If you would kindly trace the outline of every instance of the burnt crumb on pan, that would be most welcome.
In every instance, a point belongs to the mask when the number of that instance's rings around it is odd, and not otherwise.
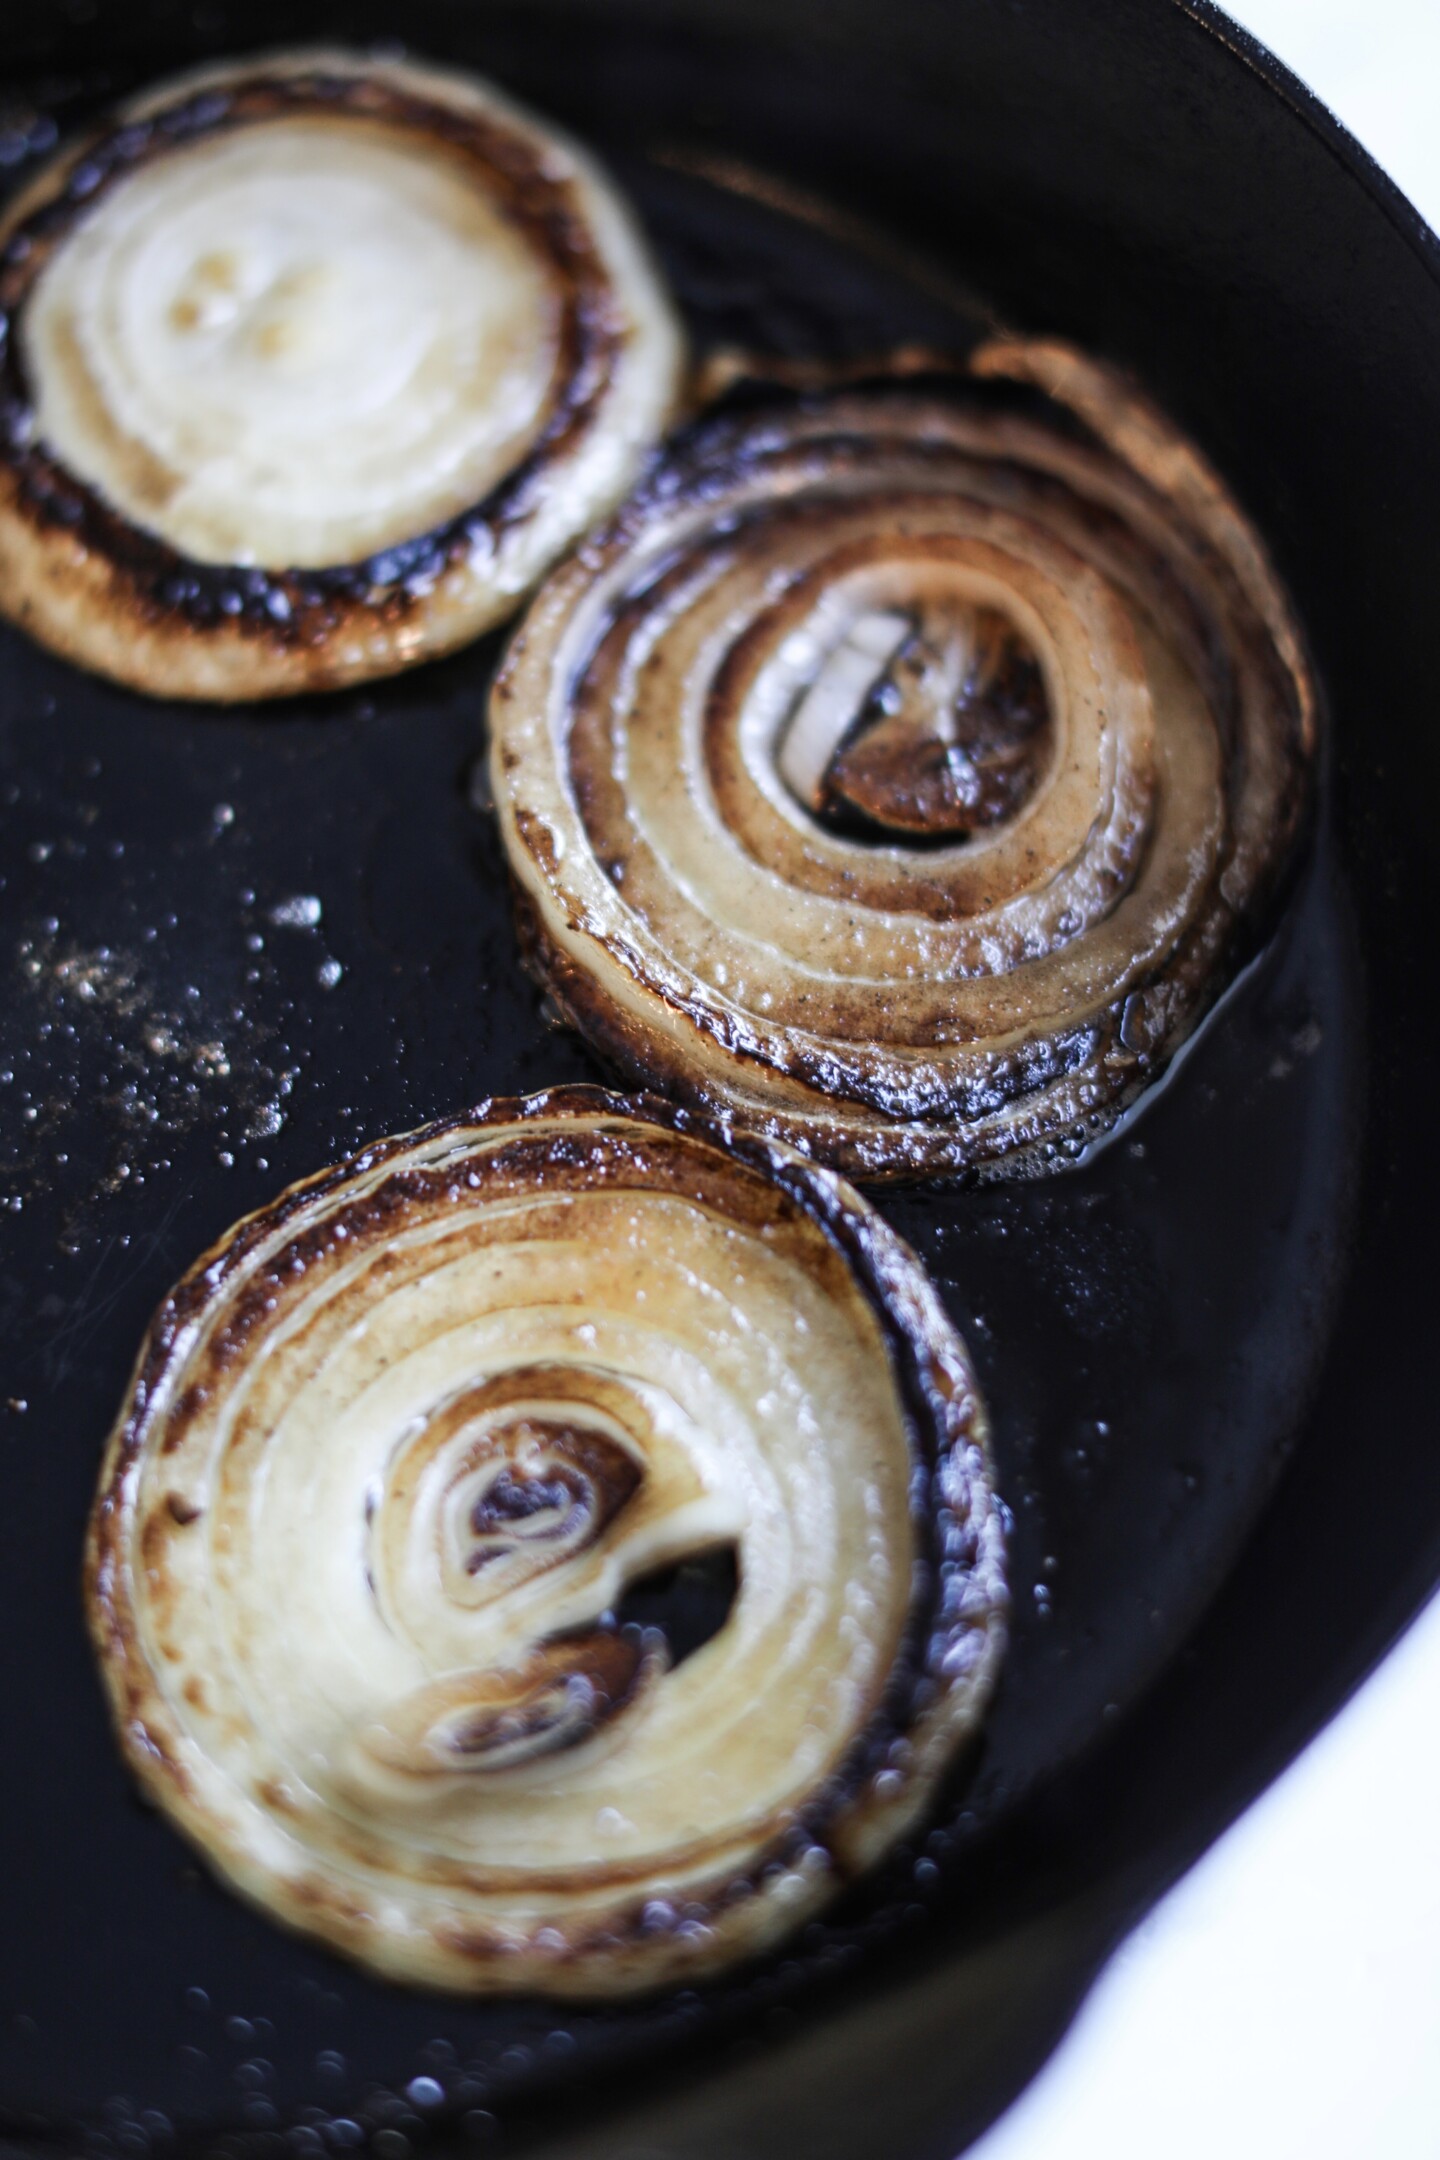
[[[153,961],[141,945],[82,944],[45,922],[18,938],[10,949],[0,1040],[6,1053],[0,1085],[16,1112],[4,1124],[0,1161],[9,1206],[23,1206],[26,1193],[48,1183],[54,1168],[67,1169],[78,1121],[95,1119],[97,1079],[110,1140],[107,1158],[87,1192],[70,1194],[72,1214],[168,1170],[176,1146],[197,1129],[216,1132],[222,1158],[233,1159],[233,1148],[278,1133],[301,1069],[254,995],[220,1002],[212,994],[178,999],[160,987]],[[37,1026],[43,1034],[46,1071],[44,1092],[37,1095],[25,1083]]]

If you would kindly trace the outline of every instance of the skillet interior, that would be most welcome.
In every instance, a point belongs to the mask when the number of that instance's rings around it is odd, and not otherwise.
[[[465,799],[494,641],[407,681],[259,720],[167,712],[86,681],[7,634],[0,677],[4,909],[5,1376],[0,1562],[0,1854],[0,2124],[13,2138],[125,2151],[193,2143],[230,2131],[259,2150],[301,2112],[421,2139],[436,2085],[439,2121],[563,2153],[953,2153],[1048,2046],[1105,1946],[1342,1697],[1440,1572],[1440,1470],[1420,1417],[1420,1309],[1432,1174],[1415,1130],[1428,1046],[1422,836],[1436,754],[1427,719],[1440,326],[1435,247],[1333,127],[1166,0],[954,6],[732,4],[449,7],[431,2],[403,22],[417,47],[479,64],[596,140],[634,191],[702,326],[796,348],[963,334],[981,318],[956,279],[1024,326],[1060,330],[1132,363],[1213,454],[1271,540],[1312,634],[1337,733],[1324,828],[1278,936],[1159,1103],[1087,1171],[1037,1188],[886,1203],[935,1270],[983,1366],[1015,1528],[1016,1647],[991,1731],[942,1826],[784,1962],[698,1997],[561,2023],[535,2005],[474,2009],[385,1991],[240,1909],[130,1797],[105,1729],[75,1595],[78,1542],[103,1436],[146,1316],[173,1275],[237,1213],[361,1139],[479,1097],[588,1073],[518,975],[495,841]],[[394,34],[394,11],[118,5],[39,11],[10,64],[16,102],[61,114],[200,53],[313,34]],[[923,268],[734,194],[737,159],[900,235]],[[1303,1438],[1257,1532],[1249,1531],[1295,1434]]]

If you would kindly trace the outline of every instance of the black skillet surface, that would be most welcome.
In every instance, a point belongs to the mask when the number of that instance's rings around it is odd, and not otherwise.
[[[982,1366],[1014,1528],[1014,1652],[982,1752],[931,1833],[786,1958],[700,1995],[564,2019],[534,2003],[478,2007],[386,1989],[281,1933],[213,1886],[172,1832],[133,1799],[111,1748],[79,1616],[78,1545],[103,1438],[148,1312],[182,1266],[239,1212],[364,1139],[481,1097],[589,1073],[518,973],[494,833],[466,794],[495,641],[398,684],[254,718],[161,709],[83,679],[8,632],[0,641],[0,1196],[0,1644],[0,2141],[90,2153],[374,2151],[395,2160],[431,2139],[574,2158],[953,2154],[1043,2054],[1112,1939],[1341,1699],[1440,1573],[1440,1454],[1422,1417],[1422,1313],[1435,1182],[1422,1138],[1430,1027],[1426,842],[1435,790],[1431,629],[1440,553],[1440,250],[1352,145],[1219,18],[1160,0],[965,0],[888,9],[874,0],[595,0],[594,6],[204,6],[72,4],[39,11],[10,55],[0,157],[20,166],[57,116],[191,57],[304,34],[395,36],[488,69],[595,139],[631,186],[703,332],[801,351],[970,334],[960,276],[1025,325],[1059,329],[1130,361],[1213,452],[1269,535],[1309,624],[1334,713],[1336,754],[1322,828],[1277,935],[1158,1101],[1090,1167],[1040,1186],[887,1202],[937,1274]]]

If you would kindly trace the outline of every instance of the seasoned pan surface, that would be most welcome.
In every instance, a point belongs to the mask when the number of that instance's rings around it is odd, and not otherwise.
[[[1424,1161],[1400,1177],[1403,1092],[1391,1040],[1422,1049],[1407,882],[1423,870],[1398,791],[1416,676],[1403,625],[1313,533],[1304,463],[1160,336],[1147,332],[1139,255],[1155,206],[1134,203],[1130,261],[1032,157],[1026,198],[994,177],[1022,154],[980,135],[954,149],[949,248],[913,175],[935,149],[898,129],[903,55],[888,47],[868,114],[860,78],[882,11],[841,10],[826,37],[790,50],[791,129],[780,126],[769,32],[678,7],[669,19],[408,10],[414,47],[482,65],[586,132],[632,192],[701,340],[854,357],[906,339],[964,350],[997,311],[1137,360],[1203,435],[1270,533],[1314,635],[1341,745],[1316,830],[1275,932],[1155,1101],[1085,1168],[1034,1186],[892,1195],[885,1210],[929,1264],[981,1367],[1013,1529],[1014,1648],[987,1735],[931,1830],[784,1959],[698,1995],[577,2018],[527,2003],[479,2007],[386,1989],[242,1908],[132,1795],[109,1735],[79,1613],[78,1552],[101,1447],[147,1317],[172,1279],[240,1213],[367,1139],[480,1100],[596,1073],[519,971],[499,847],[475,775],[497,638],[405,680],[253,717],[161,708],[78,675],[7,630],[0,639],[0,1232],[0,1643],[0,2136],[103,2153],[242,2143],[314,2151],[389,2133],[388,2160],[431,2136],[569,2143],[600,2109],[652,2102],[647,2151],[953,2151],[1046,2043],[1103,1944],[1362,1669],[1432,1575],[1440,1492],[1397,1407],[1416,1398],[1416,1340],[1399,1335],[1414,1292],[1393,1242],[1423,1199]],[[204,50],[257,41],[265,25],[115,6],[81,32],[56,13],[13,74],[0,139],[24,159],[97,98]],[[1097,8],[1096,41],[1136,16],[1132,100],[1180,37],[1234,88],[1244,70],[1175,9]],[[886,2013],[919,1986],[914,2044],[941,2010],[987,2040],[912,2078]],[[975,6],[979,79],[1030,52],[1029,95],[1041,111],[1054,54]],[[1356,413],[1331,442],[1363,505],[1380,484]],[[895,2076],[890,2128],[838,2102],[848,2075],[874,2101]],[[1337,162],[1358,206],[1432,279],[1413,247]],[[1366,987],[1383,1024],[1366,1111]],[[882,2054],[825,2048],[859,2015]],[[699,2072],[721,2060],[721,2095],[695,2114]],[[1258,83],[1275,138],[1302,126]],[[1253,1526],[1292,1448],[1297,1458],[1256,1540]],[[1293,350],[1307,381],[1340,362]],[[890,141],[891,190],[869,186]]]

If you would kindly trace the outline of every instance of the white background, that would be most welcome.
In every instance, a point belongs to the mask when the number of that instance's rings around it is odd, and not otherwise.
[[[1440,1598],[1368,1684],[1290,1770],[1196,1867],[1112,1961],[1050,2065],[967,2160],[1440,2160]],[[1229,11],[1311,85],[1436,227],[1440,227],[1440,0],[1235,0]]]
[[[1315,91],[1379,162],[1433,225],[1440,229],[1440,0],[1235,0],[1226,11],[1263,42]],[[1439,2127],[1433,2152],[1440,2154]]]

